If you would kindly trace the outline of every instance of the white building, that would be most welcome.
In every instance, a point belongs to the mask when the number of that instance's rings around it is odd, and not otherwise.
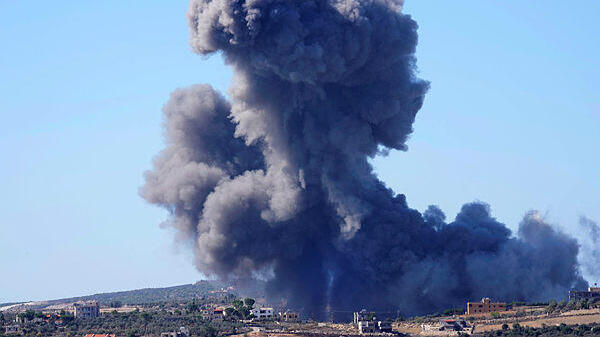
[[[390,321],[378,321],[378,331],[381,332],[387,332],[391,333],[393,329],[392,328],[392,322]]]
[[[20,325],[7,325],[9,326],[5,326],[5,334],[19,334],[20,330]]]
[[[251,310],[251,314],[253,314],[257,320],[263,320],[274,319],[274,309],[265,307],[263,308],[255,308]]]
[[[361,321],[368,321],[369,319],[369,312],[366,311],[368,310],[363,309],[359,312],[354,312],[353,322],[356,326]]]
[[[363,334],[364,333],[373,333],[377,331],[377,322],[375,321],[359,321],[358,323],[358,327],[359,333]]]
[[[99,304],[95,301],[89,301],[87,302],[80,302],[74,303],[75,318],[94,318],[100,316]]]
[[[185,327],[180,327],[179,331],[177,331],[161,333],[161,337],[188,337],[189,335],[189,330]]]

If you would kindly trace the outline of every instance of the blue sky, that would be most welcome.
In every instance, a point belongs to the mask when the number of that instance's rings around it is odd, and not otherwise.
[[[174,88],[206,82],[225,92],[231,75],[217,55],[206,59],[190,52],[185,16],[187,1],[90,1],[32,2],[0,0],[0,115],[0,147],[4,158],[0,167],[0,267],[0,302],[57,298],[107,291],[192,283],[201,277],[193,268],[188,250],[174,247],[171,231],[158,228],[166,213],[145,203],[137,194],[143,174],[162,145],[161,108]],[[417,120],[407,153],[397,152],[372,161],[382,179],[397,192],[406,194],[410,205],[420,211],[435,203],[452,219],[463,203],[478,200],[489,202],[496,217],[515,230],[522,215],[529,209],[539,209],[548,219],[574,235],[580,214],[600,221],[600,157],[600,103],[597,92],[600,87],[600,1],[576,1],[460,1],[408,0],[404,9],[420,23],[420,42],[417,54],[421,75],[433,84]]]

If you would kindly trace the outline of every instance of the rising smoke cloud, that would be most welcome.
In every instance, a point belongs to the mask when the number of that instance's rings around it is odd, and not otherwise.
[[[596,281],[600,280],[600,227],[596,222],[589,218],[582,216],[579,222],[579,231],[582,235],[580,239],[581,250],[580,255],[580,262],[583,268],[583,272],[585,276]]]
[[[145,199],[170,211],[166,224],[177,229],[179,239],[193,243],[196,265],[201,272],[223,278],[267,277],[270,298],[285,298],[289,306],[319,316],[326,310],[353,310],[365,307],[380,310],[399,310],[406,314],[429,312],[486,296],[502,300],[540,300],[563,297],[570,288],[586,286],[577,267],[578,242],[549,226],[537,213],[528,213],[520,224],[518,238],[491,216],[490,207],[482,203],[466,204],[453,222],[447,223],[441,210],[433,205],[423,215],[408,207],[404,194],[396,195],[377,178],[368,159],[389,150],[407,150],[406,142],[430,84],[416,77],[417,23],[401,12],[402,2],[387,0],[191,0],[188,15],[192,49],[203,56],[219,52],[234,72],[229,101],[205,84],[177,90],[165,106],[166,148],[158,155],[140,193]]]

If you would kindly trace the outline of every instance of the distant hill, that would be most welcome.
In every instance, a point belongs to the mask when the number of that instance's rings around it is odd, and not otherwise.
[[[24,307],[32,309],[39,309],[51,306],[83,301],[93,300],[97,301],[102,305],[108,305],[112,302],[119,302],[123,305],[149,304],[165,302],[183,302],[188,301],[205,296],[220,296],[224,294],[218,290],[227,287],[221,283],[216,281],[200,281],[194,284],[190,284],[161,288],[150,288],[116,292],[102,293],[90,295],[60,299],[30,302],[0,304],[0,308],[10,306],[16,309]],[[236,294],[233,290],[229,292]]]
[[[201,281],[194,284],[190,284],[161,288],[148,288],[135,290],[96,294],[87,296],[78,297],[56,300],[60,303],[93,300],[97,301],[102,305],[107,305],[112,302],[118,301],[125,305],[144,304],[148,304],[166,302],[178,302],[187,301],[209,295],[211,291],[217,290],[221,288],[221,284],[211,281]]]
[[[79,301],[84,301],[93,300],[98,301],[100,305],[109,305],[113,302],[119,302],[123,305],[130,305],[151,304],[169,302],[184,302],[204,297],[218,297],[227,295],[261,297],[263,294],[264,282],[258,281],[250,281],[227,283],[216,281],[210,281],[202,280],[194,284],[190,284],[161,288],[150,288],[117,292],[103,293],[84,296],[52,300],[17,303],[10,303],[0,304],[0,310],[6,310],[10,306],[12,310],[35,309],[41,309],[53,306],[67,304]]]

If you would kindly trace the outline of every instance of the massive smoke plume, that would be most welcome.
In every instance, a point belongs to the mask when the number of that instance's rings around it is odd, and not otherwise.
[[[405,314],[422,313],[490,296],[500,300],[539,300],[564,297],[569,288],[586,286],[577,269],[578,242],[553,229],[536,213],[527,214],[520,225],[517,239],[508,228],[492,218],[489,207],[482,203],[466,204],[453,222],[447,224],[443,212],[432,206],[423,215],[407,206],[405,195],[396,195],[376,177],[368,159],[392,149],[404,150],[429,84],[416,76],[417,23],[401,12],[402,1],[384,0],[191,0],[188,15],[192,47],[198,54],[220,53],[235,72],[229,101],[205,84],[175,91],[164,108],[167,147],[156,159],[141,191],[142,197],[169,210],[171,215],[167,223],[177,229],[179,238],[193,243],[197,268],[205,274],[228,278],[262,277],[268,279],[268,295],[274,298],[285,298],[289,306],[318,316],[329,310],[355,310],[363,307],[380,310],[399,310]]]
[[[582,215],[579,222],[580,235],[581,233],[580,242],[581,247],[580,258],[580,262],[583,268],[584,275],[595,281],[600,281],[600,226],[594,221]]]

